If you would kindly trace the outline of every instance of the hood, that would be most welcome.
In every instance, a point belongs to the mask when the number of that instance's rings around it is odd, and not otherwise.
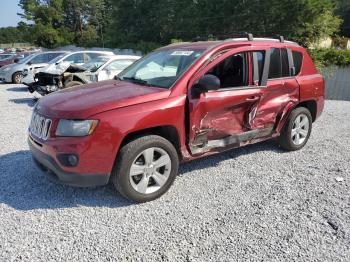
[[[123,107],[134,105],[167,98],[170,94],[170,90],[161,88],[137,85],[131,82],[112,80],[69,88],[48,95],[40,99],[36,107],[39,113],[51,118],[80,119],[85,119],[93,115],[106,111]]]

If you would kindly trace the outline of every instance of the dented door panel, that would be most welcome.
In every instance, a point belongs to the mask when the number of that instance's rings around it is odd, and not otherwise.
[[[190,141],[197,145],[203,142],[203,135],[205,140],[216,140],[229,136],[241,134],[252,129],[250,126],[258,105],[262,93],[262,89],[256,88],[248,89],[237,90],[233,89],[229,91],[218,91],[201,94],[199,98],[190,102],[190,116],[192,121]]]
[[[252,129],[266,128],[271,127],[275,127],[277,123],[281,120],[285,108],[296,105],[299,99],[299,86],[295,78],[287,78],[283,79],[269,80],[267,88],[263,90],[263,94],[259,103],[257,115],[253,121]]]

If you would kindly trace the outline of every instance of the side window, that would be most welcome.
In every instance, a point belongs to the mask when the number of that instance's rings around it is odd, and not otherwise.
[[[54,59],[55,58],[61,54],[59,53],[48,53],[47,56],[47,62],[48,62]]]
[[[281,49],[281,54],[282,70],[282,77],[289,77],[290,75],[289,62],[288,58],[288,54],[287,49]]]
[[[84,56],[85,62],[89,62],[91,60],[96,58],[100,56],[104,56],[104,54],[102,53],[85,53]]]
[[[76,53],[78,54],[73,54],[69,56],[63,60],[64,62],[77,63],[84,63],[84,54],[82,53]]]
[[[39,55],[38,55],[31,60],[32,64],[46,63],[47,61],[47,54],[41,54]]]
[[[256,59],[257,61],[255,65],[254,60],[251,62],[253,71],[253,74],[257,73],[257,76],[254,75],[253,79],[255,84],[261,85],[264,68],[265,60],[265,51],[254,51],[256,52],[252,52],[252,59]],[[258,83],[255,83],[255,81],[258,81]],[[257,65],[257,70],[255,68]],[[256,70],[256,72],[254,71]]]
[[[239,53],[231,56],[225,59],[213,68],[208,71],[207,74],[211,74],[216,76],[220,79],[221,83],[221,88],[240,87],[248,85],[248,79],[247,74],[248,70],[247,68],[248,64],[247,63],[247,59],[248,53]]]
[[[116,61],[115,61],[111,63],[107,66],[106,67],[105,69],[108,70],[123,70],[134,62],[135,61],[129,60],[118,60]]]
[[[281,58],[280,49],[276,48],[272,48],[271,50],[270,63],[269,74],[268,78],[271,79],[280,78],[282,74],[281,62]]]
[[[295,75],[298,75],[300,73],[303,59],[303,54],[299,52],[295,51],[292,52],[294,62],[295,70]]]

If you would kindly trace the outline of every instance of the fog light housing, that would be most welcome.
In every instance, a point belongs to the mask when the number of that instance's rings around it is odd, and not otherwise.
[[[77,155],[73,154],[59,154],[57,157],[59,161],[63,166],[68,167],[76,167],[78,165],[79,161],[79,157]]]

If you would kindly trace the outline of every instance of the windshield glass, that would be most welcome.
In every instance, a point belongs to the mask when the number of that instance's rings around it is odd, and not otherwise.
[[[48,63],[50,64],[54,64],[58,62],[60,60],[68,54],[66,53],[64,53],[60,55],[55,58]]]
[[[91,60],[87,63],[86,63],[82,66],[91,72],[95,72],[103,65],[111,59],[107,57],[97,57]]]
[[[201,56],[204,50],[194,50],[182,49],[180,50],[173,49],[154,52],[132,65],[118,76],[121,81],[129,81],[141,84],[165,88],[169,89],[189,67],[196,60]]]
[[[20,59],[18,63],[21,64],[27,63],[28,62],[36,56],[39,54],[32,54],[28,56],[21,59]]]

